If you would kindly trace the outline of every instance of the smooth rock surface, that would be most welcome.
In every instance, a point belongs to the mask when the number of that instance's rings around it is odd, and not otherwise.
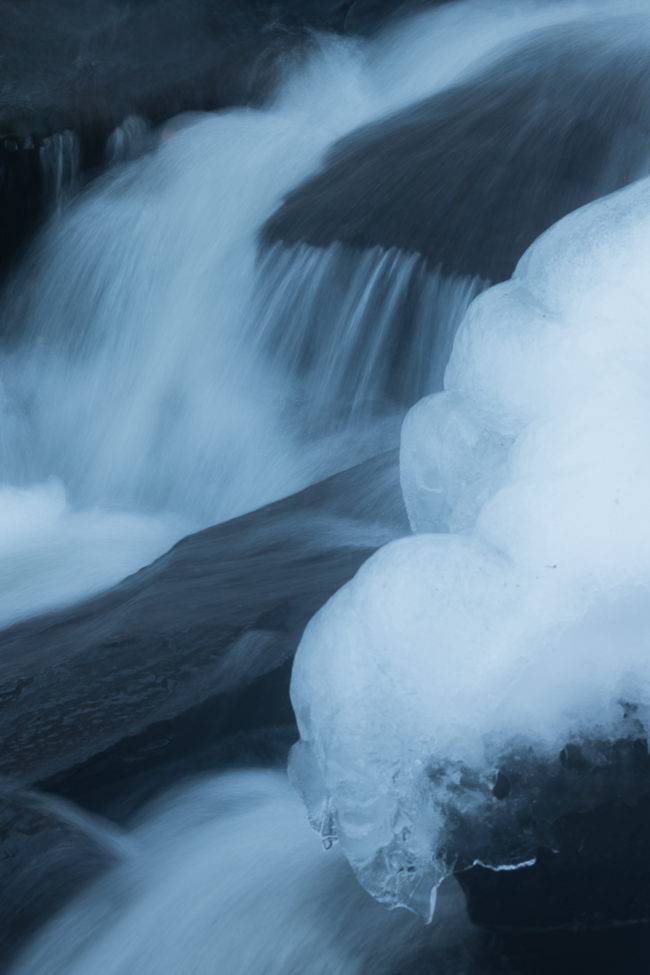
[[[108,592],[78,606],[21,623],[0,634],[0,772],[28,783],[51,781],[50,788],[78,799],[86,791],[108,787],[109,792],[121,777],[215,741],[222,733],[294,724],[288,694],[289,667],[305,624],[330,595],[349,579],[376,546],[407,529],[399,487],[396,454],[389,452],[256,512],[185,538],[163,557]],[[69,789],[65,784],[72,770],[84,763],[84,768],[71,776]],[[101,755],[97,769],[88,761]]]
[[[396,115],[367,126],[340,141],[329,153],[322,171],[292,191],[262,232],[264,242],[306,243],[322,248],[336,241],[364,248],[378,245],[418,253],[450,275],[477,276],[494,281],[510,277],[521,254],[548,227],[570,211],[633,180],[647,171],[650,116],[647,108],[650,91],[650,39],[643,25],[637,31],[634,18],[611,24],[597,22],[544,30],[517,44],[475,76]]]

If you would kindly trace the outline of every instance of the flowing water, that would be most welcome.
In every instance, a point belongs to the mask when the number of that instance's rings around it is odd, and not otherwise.
[[[396,440],[402,409],[439,384],[448,339],[478,284],[442,280],[411,256],[392,253],[289,252],[258,257],[257,234],[286,192],[317,167],[331,142],[355,127],[440,90],[491,60],[508,40],[579,13],[585,5],[466,3],[425,15],[371,44],[323,38],[308,63],[294,67],[267,108],[191,116],[162,128],[153,152],[112,170],[55,217],[9,289],[1,318],[8,349],[0,359],[0,524],[1,621],[7,622],[103,588],[151,560],[182,535],[285,495]],[[60,208],[75,150],[66,135],[48,149],[47,165],[53,198]],[[125,152],[133,122],[111,140],[110,152]],[[378,419],[383,425],[359,437],[359,425]]]
[[[343,856],[327,854],[305,820],[303,808],[283,775],[275,772],[234,773],[203,782],[167,800],[132,831],[121,863],[46,933],[41,943],[17,965],[16,971],[37,975],[152,975],[167,972],[177,975],[207,975],[214,972],[242,975],[258,971],[276,975],[377,972],[389,972],[421,951],[426,930],[407,912],[387,913],[357,885]]]
[[[10,622],[102,589],[144,565],[188,532],[256,508],[397,442],[405,408],[440,386],[455,329],[472,298],[487,284],[476,277],[448,277],[419,256],[394,249],[260,245],[260,231],[286,194],[319,167],[326,151],[340,136],[475,74],[530,31],[608,12],[604,3],[506,3],[469,0],[428,12],[369,42],[319,38],[308,61],[289,66],[280,88],[265,107],[180,118],[151,134],[139,119],[127,120],[108,145],[109,171],[71,201],[66,194],[75,174],[76,148],[66,137],[48,147],[46,165],[56,212],[4,296],[0,366],[0,624]],[[325,854],[282,775],[274,773],[243,773],[205,781],[171,798],[133,827],[121,864],[50,924],[15,969],[23,975],[198,975],[202,973],[385,973],[405,970],[430,935],[406,912],[385,912],[359,888],[342,856]]]

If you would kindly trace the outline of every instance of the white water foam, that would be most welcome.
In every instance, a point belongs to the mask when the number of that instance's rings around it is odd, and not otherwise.
[[[0,486],[0,626],[7,626],[31,614],[53,609],[92,595],[116,583],[153,559],[176,540],[183,527],[177,520],[92,508],[76,511],[69,505],[62,483],[54,478],[26,488]]]
[[[234,975],[357,975],[390,973],[420,952],[430,937],[411,915],[399,911],[388,916],[357,884],[343,856],[326,856],[285,776],[275,772],[233,773],[183,789],[152,813],[130,834],[121,865],[54,920],[13,968],[13,975],[172,975],[212,975],[215,971]]]

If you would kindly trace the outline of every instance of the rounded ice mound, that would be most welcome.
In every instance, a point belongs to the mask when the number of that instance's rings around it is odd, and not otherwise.
[[[431,916],[437,884],[451,871],[479,862],[495,868],[514,867],[534,857],[541,838],[530,810],[548,823],[563,810],[563,788],[547,800],[525,788],[503,804],[502,762],[520,762],[524,784],[532,766],[558,755],[568,741],[586,746],[647,736],[650,695],[650,521],[646,512],[650,479],[650,182],[648,178],[568,216],[543,235],[523,257],[512,280],[476,298],[457,334],[442,392],[421,402],[409,413],[403,428],[401,458],[403,491],[414,531],[427,532],[389,545],[372,558],[309,624],[295,660],[291,692],[302,738],[291,755],[291,774],[324,841],[338,840],[362,883],[378,899]]]

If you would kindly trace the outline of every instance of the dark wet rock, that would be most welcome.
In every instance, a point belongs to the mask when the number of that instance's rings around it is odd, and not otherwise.
[[[641,972],[646,970],[650,956],[650,925],[627,925],[600,930],[578,931],[497,932],[473,925],[467,916],[463,896],[454,879],[450,878],[439,888],[435,917],[430,929],[430,947],[405,965],[399,966],[391,975],[552,975],[573,975],[584,972],[594,975],[617,975],[621,972]]]
[[[330,152],[322,171],[291,193],[262,231],[264,242],[307,243],[321,248],[336,241],[363,248],[377,245],[421,254],[452,276],[476,276],[494,281],[509,278],[522,252],[548,227],[570,211],[643,175],[647,168],[647,147],[650,134],[650,39],[643,24],[633,40],[633,26],[619,44],[620,26],[582,24],[545,30],[513,48],[470,79],[383,120],[364,127],[339,142]]]
[[[510,789],[495,791],[493,808],[478,825],[471,817],[459,827],[457,877],[467,897],[470,918],[476,924],[512,933],[564,929],[576,932],[650,922],[650,840],[647,827],[650,810],[650,758],[646,740],[631,738],[617,741],[567,745],[555,762],[535,760],[533,753],[513,755],[497,776],[497,786],[507,778]],[[529,858],[535,862],[514,870],[494,870],[482,865],[486,862],[512,864]],[[475,857],[483,863],[471,863]]]
[[[2,909],[0,913],[0,965],[4,964],[13,952],[45,918],[61,908],[65,902],[117,860],[118,842],[112,845],[105,830],[95,829],[92,823],[67,804],[36,792],[18,788],[11,781],[0,778],[0,889],[2,893]]]
[[[188,537],[160,559],[105,594],[74,607],[18,624],[0,635],[0,772],[81,800],[90,793],[102,793],[106,801],[119,790],[119,781],[212,745],[225,735],[273,726],[294,726],[288,691],[291,661],[305,625],[317,610],[354,573],[378,545],[408,530],[400,493],[397,457],[392,451],[258,511]]]

